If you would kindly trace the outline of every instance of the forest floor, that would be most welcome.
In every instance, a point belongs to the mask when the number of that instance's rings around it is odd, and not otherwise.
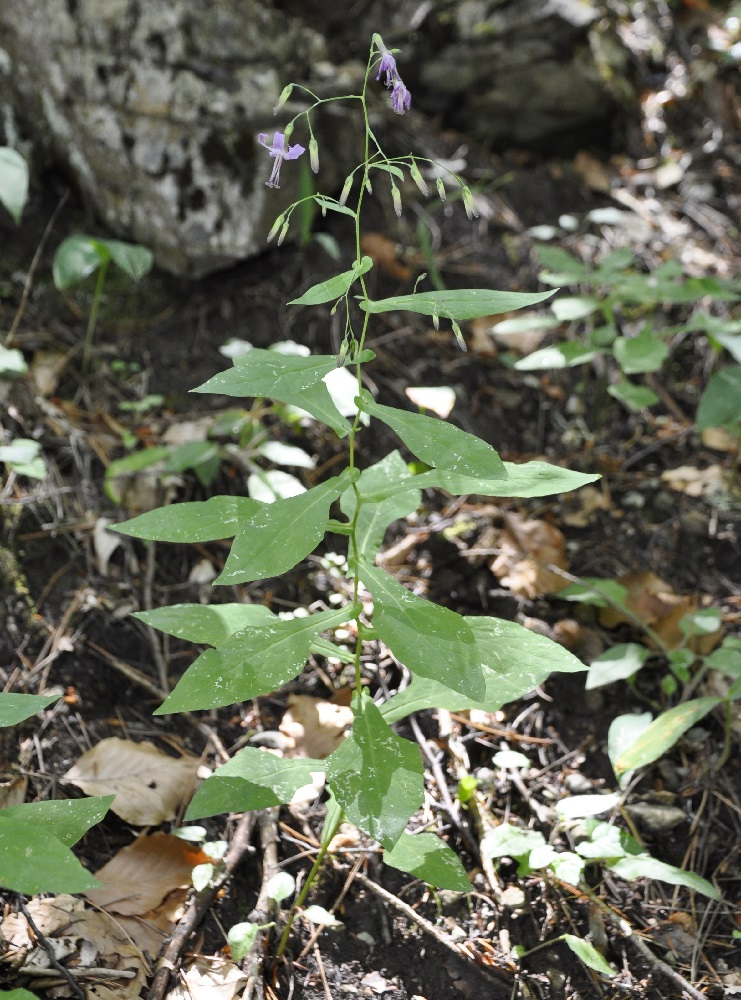
[[[512,364],[539,346],[587,338],[595,317],[505,335],[492,329],[502,316],[464,326],[468,352],[422,318],[380,318],[370,332],[372,390],[387,404],[408,407],[407,386],[454,389],[453,421],[491,442],[508,462],[538,459],[603,477],[591,488],[541,500],[495,501],[427,493],[418,512],[389,530],[383,564],[410,588],[464,614],[496,615],[556,639],[588,664],[620,644],[634,643],[649,659],[635,677],[585,689],[585,673],[555,674],[534,692],[496,712],[424,712],[401,725],[401,734],[419,742],[426,764],[427,798],[414,824],[435,830],[458,852],[471,878],[471,893],[439,892],[380,863],[377,848],[347,831],[310,897],[341,921],[314,938],[311,923],[298,921],[289,962],[265,963],[254,994],[281,1000],[352,996],[407,1000],[495,997],[721,997],[741,994],[741,715],[708,714],[635,777],[606,819],[631,833],[654,858],[709,879],[721,893],[718,900],[663,881],[622,878],[595,864],[576,887],[550,870],[481,856],[482,836],[504,821],[540,832],[556,849],[572,851],[580,832],[553,808],[565,796],[618,790],[606,741],[617,716],[662,711],[699,695],[717,694],[725,675],[698,665],[725,637],[741,636],[741,492],[738,449],[727,433],[700,434],[695,423],[698,401],[720,359],[696,318],[710,315],[729,336],[739,331],[738,304],[708,294],[669,304],[613,300],[619,333],[633,337],[649,323],[668,351],[658,371],[631,376],[659,399],[649,407],[631,410],[607,391],[620,380],[610,353],[578,366],[523,371]],[[73,195],[57,218],[12,343],[30,363],[29,375],[3,383],[2,432],[40,441],[47,476],[37,481],[8,472],[0,492],[0,679],[6,691],[60,692],[60,702],[3,738],[3,804],[80,795],[63,777],[84,754],[108,738],[148,744],[213,768],[248,740],[286,747],[310,738],[296,720],[302,694],[341,714],[348,685],[342,664],[315,656],[300,677],[274,696],[195,717],[151,715],[195,654],[192,645],[154,633],[129,613],[170,604],[227,600],[268,604],[274,611],[332,606],[337,561],[324,549],[280,580],[212,591],[210,583],[227,556],[224,542],[181,546],[132,542],[104,530],[151,504],[246,493],[246,472],[277,467],[223,430],[214,482],[206,488],[188,466],[106,481],[106,469],[128,452],[200,442],[224,410],[252,434],[303,449],[311,468],[289,470],[309,486],[343,457],[342,444],[310,420],[289,423],[275,410],[188,391],[229,365],[220,349],[234,337],[261,348],[288,339],[323,354],[339,350],[340,320],[284,304],[336,267],[318,242],[271,249],[259,259],[195,283],[154,272],[136,288],[112,279],[106,290],[89,373],[82,375],[80,360],[90,289],[59,295],[49,280],[52,251],[65,235],[95,225]],[[737,279],[741,262],[739,148],[689,122],[682,156],[546,158],[532,153],[486,154],[445,133],[436,155],[467,159],[464,173],[476,186],[480,219],[467,223],[460,202],[433,206],[404,189],[405,213],[398,223],[383,193],[372,204],[365,250],[377,263],[369,278],[372,297],[409,292],[423,270],[447,287],[538,288],[539,246],[560,247],[593,268],[613,251],[631,250],[625,276],[646,278],[672,260],[681,265],[679,278]],[[211,840],[239,841],[235,869],[214,900],[198,893],[200,924],[183,942],[173,970],[187,996],[210,995],[206,964],[225,1000],[246,987],[242,974],[226,974],[225,932],[254,912],[266,872],[307,873],[324,817],[322,801],[205,822]],[[182,871],[205,859],[195,848],[157,864],[174,870],[145,905],[108,909],[146,923],[150,935],[136,979],[90,985],[89,996],[138,997],[165,941],[194,909]],[[17,232],[3,222],[4,259],[0,262],[0,329],[13,326],[28,265],[63,189],[61,179],[47,176]],[[74,849],[85,866],[96,872],[150,827],[178,828],[186,802],[182,789],[170,823],[133,823],[111,812]],[[666,654],[689,644],[676,627],[681,614],[716,608],[719,628],[703,637],[687,676],[673,677]],[[573,578],[621,582],[632,616],[562,596]],[[58,998],[67,986],[10,967],[6,950],[0,983]],[[374,695],[405,683],[399,665],[381,651],[367,673]],[[581,964],[562,935],[590,941],[614,967],[611,979]],[[371,465],[397,444],[375,430],[358,437],[362,465]],[[63,904],[38,896],[27,904],[51,939],[64,935],[48,913]],[[352,253],[340,220],[314,220],[349,260]],[[584,278],[558,294],[605,299],[610,290]],[[155,876],[138,860],[126,873],[132,893]],[[13,945],[15,896],[7,894],[2,932]],[[463,775],[478,779],[467,803],[457,797]],[[78,940],[63,961],[82,967]]]

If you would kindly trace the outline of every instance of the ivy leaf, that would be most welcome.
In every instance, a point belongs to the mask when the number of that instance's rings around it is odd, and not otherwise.
[[[8,727],[13,726],[31,717],[57,700],[60,695],[49,695],[45,696],[39,695],[9,693],[0,693],[0,727]]]
[[[368,392],[364,391],[356,404],[394,430],[414,454],[428,465],[466,476],[490,480],[507,477],[504,465],[493,447],[479,438],[453,425],[437,418],[403,411],[376,403]]]
[[[359,276],[368,272],[373,266],[372,257],[364,256],[360,262],[355,264],[351,270],[342,273],[311,287],[297,299],[289,301],[288,305],[315,305],[335,300],[344,296]]]
[[[413,672],[436,681],[449,690],[456,691],[473,700],[483,697],[486,687],[473,632],[466,620],[457,613],[416,596],[384,571],[362,562],[360,575],[373,594],[374,610],[373,624],[379,636],[399,659]]]
[[[613,761],[613,768],[617,776],[652,762],[661,756],[675,744],[680,736],[708,714],[713,708],[722,703],[723,699],[718,697],[703,697],[680,704],[663,713],[644,730],[632,745],[622,752],[617,759]]]
[[[383,542],[386,530],[394,521],[407,516],[417,509],[421,499],[419,490],[412,489],[406,492],[379,502],[362,502],[356,524],[356,537],[359,556],[371,564]],[[398,451],[394,451],[373,466],[363,471],[358,481],[360,492],[373,492],[414,477]],[[350,522],[354,519],[356,507],[356,495],[354,490],[348,490],[340,497],[340,508]]]
[[[480,289],[461,289],[457,290],[426,292],[388,298],[380,300],[363,300],[359,302],[360,308],[370,313],[378,313],[401,310],[406,310],[431,316],[441,316],[460,321],[479,317],[505,313],[536,304],[550,298],[556,290],[540,293],[521,293]]]
[[[553,672],[576,672],[586,670],[585,665],[571,653],[545,636],[538,635],[513,622],[489,617],[468,616],[464,619],[472,630],[476,643],[476,656],[487,688],[481,698],[471,698],[430,678],[416,676],[405,690],[389,699],[381,708],[384,717],[390,724],[414,712],[432,708],[443,708],[454,712],[475,707],[491,713],[531,692]]]
[[[198,819],[224,813],[264,809],[289,803],[298,789],[312,782],[312,772],[324,772],[325,762],[308,758],[283,759],[263,750],[249,747],[240,751],[230,760],[221,766],[199,786],[186,813],[186,820]]]
[[[396,735],[384,720],[364,688],[354,699],[355,718],[352,730],[338,749],[327,758],[327,779],[337,800],[348,820],[386,847],[391,848],[403,833],[409,819],[424,800],[424,770],[418,746]]]
[[[383,858],[384,863],[399,870],[406,872],[439,888],[462,892],[470,891],[471,885],[467,877],[465,869],[457,854],[436,835],[426,832],[414,835],[403,832],[395,845],[384,853]]]
[[[220,585],[254,581],[285,573],[312,552],[324,537],[331,504],[350,484],[353,478],[352,470],[345,470],[340,476],[334,477],[302,494],[260,506],[256,513],[242,522],[223,570],[213,583]]]
[[[233,537],[243,522],[264,507],[261,503],[251,498],[232,496],[215,496],[206,501],[184,502],[149,511],[119,524],[110,526],[110,530],[141,539],[178,543],[203,542]]]
[[[274,691],[298,675],[305,663],[312,643],[322,631],[341,624],[353,616],[353,608],[346,606],[339,609],[285,621],[280,619],[266,626],[248,626],[236,632],[219,649],[210,649],[201,654],[187,670],[165,702],[155,713],[159,715],[221,707]]]

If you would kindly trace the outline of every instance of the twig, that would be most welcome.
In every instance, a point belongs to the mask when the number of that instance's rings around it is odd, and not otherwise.
[[[270,900],[267,894],[267,884],[278,869],[278,856],[277,847],[279,840],[277,823],[278,808],[262,810],[258,817],[263,864],[262,879],[256,903],[248,918],[249,922],[261,925],[266,923],[270,916]],[[251,1000],[254,996],[258,1000],[262,1000],[264,993],[261,976],[261,952],[267,931],[259,929],[243,965],[247,978],[247,984],[242,995],[242,1000]]]
[[[143,593],[145,610],[149,611],[153,610],[153,589],[156,566],[156,542],[150,540],[147,544],[147,559]],[[151,625],[147,624],[146,629],[156,666],[161,688],[165,691],[169,690],[167,667],[157,632]]]
[[[326,1000],[333,1000],[329,987],[320,951],[317,943],[315,940],[313,947],[314,954],[322,981],[324,989]]]
[[[163,950],[157,964],[151,987],[147,995],[147,1000],[163,1000],[176,965],[191,936],[203,920],[220,891],[235,871],[248,849],[255,822],[256,814],[250,811],[242,816],[235,830],[230,847],[224,858],[223,867],[205,888],[196,893]]]
[[[630,928],[630,934],[622,927],[621,929],[626,938],[634,947],[651,968],[654,974],[669,980],[681,990],[683,994],[695,1000],[707,1000],[706,995],[697,989],[677,971],[654,954],[649,946]]]
[[[57,959],[52,945],[39,929],[35,923],[20,894],[17,898],[18,905],[34,935],[47,954],[51,966],[56,969],[67,983],[75,996],[82,1000],[86,1000],[86,995],[84,991],[75,980],[70,970],[61,964]]]

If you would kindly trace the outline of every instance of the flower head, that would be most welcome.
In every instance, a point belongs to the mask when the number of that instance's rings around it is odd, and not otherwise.
[[[398,78],[398,73],[396,69],[396,62],[394,57],[384,48],[381,52],[381,59],[376,80],[379,80],[384,72],[386,74],[385,87],[392,87],[396,78]]]
[[[373,42],[381,56],[376,80],[380,80],[382,75],[385,74],[385,86],[392,89],[392,107],[395,113],[402,114],[411,107],[411,95],[405,86],[398,71],[395,58],[384,45],[380,35],[374,33]]]
[[[392,107],[395,113],[399,114],[403,114],[411,107],[411,94],[405,86],[400,78],[397,77],[392,94]]]
[[[287,146],[285,133],[275,132],[271,144],[267,133],[258,134],[258,142],[268,150],[274,162],[270,176],[265,186],[278,189],[279,185],[279,178],[281,165],[284,159],[296,159],[305,151],[304,147],[297,144],[293,146]]]

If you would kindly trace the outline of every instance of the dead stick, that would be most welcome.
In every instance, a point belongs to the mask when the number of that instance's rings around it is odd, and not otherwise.
[[[248,849],[256,817],[254,811],[243,815],[238,823],[230,846],[224,859],[223,868],[205,888],[196,893],[165,947],[157,963],[156,970],[150,989],[147,995],[147,1000],[163,1000],[176,965],[191,936],[203,920],[219,892],[233,874]]]
[[[47,954],[50,964],[68,984],[73,994],[81,1000],[86,1000],[86,993],[74,979],[71,971],[60,963],[56,957],[53,946],[36,925],[22,898],[18,894],[17,899],[18,905],[35,937]]]
[[[249,922],[263,925],[270,919],[270,900],[267,893],[268,882],[278,870],[278,848],[279,836],[277,823],[278,817],[278,808],[263,810],[259,815],[260,842],[263,858],[263,868],[261,885],[256,903],[248,918]],[[243,1000],[250,1000],[254,997],[262,1000],[264,993],[261,980],[261,955],[267,930],[258,930],[249,952],[244,961],[243,968],[247,976],[247,984],[242,995]]]

